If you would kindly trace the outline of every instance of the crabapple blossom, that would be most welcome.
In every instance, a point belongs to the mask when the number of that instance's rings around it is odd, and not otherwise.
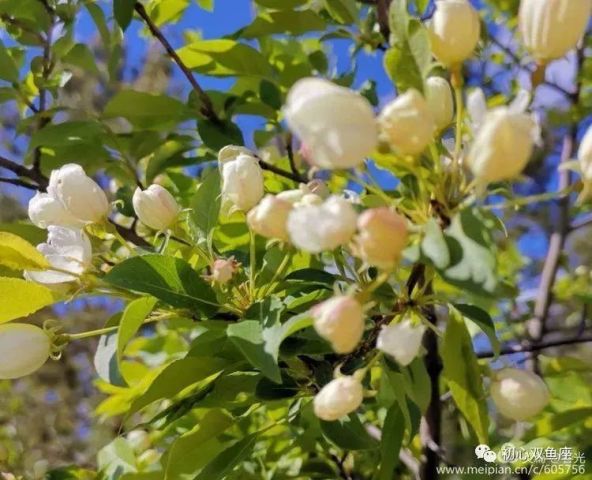
[[[377,348],[395,359],[400,364],[405,366],[411,363],[419,353],[421,346],[422,340],[426,327],[420,323],[414,323],[410,318],[405,318],[401,321],[383,327],[378,336],[376,344]]]
[[[135,191],[132,200],[134,210],[140,221],[152,229],[160,231],[169,228],[176,220],[180,211],[180,208],[174,197],[163,187],[157,184],[153,184],[144,190],[138,187]]]
[[[376,146],[378,139],[377,127],[372,107],[366,98],[354,91],[320,78],[305,78],[296,82],[289,91],[284,112],[289,127],[300,139],[305,146],[306,156],[315,166],[328,169],[351,168],[360,165]]]
[[[402,216],[385,207],[365,210],[358,218],[357,226],[359,232],[355,239],[355,253],[369,265],[384,269],[392,269],[399,261],[401,253],[406,246],[408,234],[406,222]]]
[[[519,421],[528,419],[537,415],[547,404],[549,400],[549,391],[544,381],[536,374],[529,371],[513,368],[505,368],[494,373],[490,389],[491,395],[494,402],[499,411],[506,417]]]
[[[438,61],[448,67],[452,67],[463,62],[471,56],[480,38],[480,21],[478,13],[467,0],[436,0],[436,9],[428,25],[432,52]]]
[[[349,242],[354,234],[356,229],[357,214],[350,202],[342,197],[331,196],[321,204],[308,204],[296,207],[289,213],[287,226],[290,239],[293,245],[300,249],[313,253],[319,253],[325,250],[332,250]]]
[[[52,171],[47,189],[47,193],[39,192],[30,200],[28,211],[30,220],[40,228],[46,228],[50,225],[56,225],[68,227],[80,227],[92,223],[99,223],[105,219],[109,211],[109,203],[104,192],[94,180],[87,176],[83,168],[76,164],[67,164],[58,169]]]
[[[311,312],[314,319],[314,327],[318,334],[330,343],[334,351],[341,354],[351,352],[355,349],[362,337],[364,329],[364,313],[361,303],[351,296],[336,296],[321,303],[312,308]]]
[[[37,249],[43,254],[51,266],[60,270],[34,271],[25,271],[25,277],[36,282],[50,285],[71,282],[77,280],[79,276],[90,268],[92,260],[92,248],[89,238],[82,230],[52,225],[48,227],[47,243],[38,244]]]
[[[0,325],[0,352],[2,352],[2,360],[0,363],[0,379],[16,379],[30,374],[36,371],[48,360],[50,353],[50,340],[47,334],[40,328],[33,325],[14,322]]]
[[[454,114],[454,103],[452,91],[449,82],[444,78],[435,76],[427,78],[425,89],[425,97],[428,107],[431,112],[437,128],[439,131],[445,128],[452,122]]]
[[[524,44],[536,60],[544,63],[564,56],[568,51],[574,48],[583,35],[588,24],[592,8],[592,0],[521,0],[519,14],[519,30]]]
[[[416,155],[422,152],[432,139],[436,128],[435,122],[427,102],[419,91],[410,89],[386,105],[381,112],[379,119],[382,135],[395,150],[404,155]]]
[[[229,201],[238,209],[246,212],[256,205],[260,201],[264,194],[264,182],[263,173],[258,163],[258,160],[253,156],[241,153],[235,159],[227,161],[221,164],[222,172],[222,191],[223,197]]]
[[[277,239],[288,242],[289,238],[287,228],[287,220],[292,208],[292,204],[273,195],[268,194],[252,209],[249,212],[247,216],[247,222],[250,228],[256,233],[266,238],[273,239]]]
[[[345,416],[358,409],[363,401],[363,388],[359,380],[353,376],[342,376],[333,380],[324,386],[314,398],[313,405],[315,415],[321,419],[327,421],[335,421]]]

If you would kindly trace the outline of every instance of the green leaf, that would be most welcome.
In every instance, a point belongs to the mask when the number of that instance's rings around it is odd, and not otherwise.
[[[0,232],[0,264],[14,270],[46,270],[50,266],[45,257],[31,244],[19,236],[6,232]]]
[[[117,341],[117,359],[121,360],[125,348],[129,341],[133,338],[144,322],[147,317],[152,311],[157,303],[157,299],[153,297],[141,297],[129,303],[122,315],[119,325]]]
[[[124,387],[128,385],[122,375],[120,369],[117,352],[118,344],[118,334],[116,332],[100,336],[94,358],[94,366],[99,378],[112,385]]]
[[[277,363],[277,356],[268,350],[264,341],[262,328],[260,322],[255,320],[248,320],[229,325],[227,329],[227,336],[243,354],[248,361],[270,379],[277,383],[281,383],[281,377],[280,370]]]
[[[399,452],[401,448],[405,429],[405,422],[399,405],[395,404],[388,409],[382,429],[382,436],[380,445],[381,457],[380,467],[377,475],[376,480],[393,480],[394,470],[399,461]]]
[[[130,121],[133,125],[139,128],[151,129],[155,129],[173,126],[183,120],[186,112],[186,108],[184,104],[174,98],[164,95],[158,95],[131,90],[123,90],[119,92],[109,101],[104,110],[104,114],[106,118],[123,117]]]
[[[61,123],[48,125],[33,134],[28,148],[32,150],[40,146],[53,148],[56,147],[63,147],[88,144],[99,144],[102,142],[103,128],[100,123],[93,121],[70,121]]]
[[[224,360],[212,357],[188,357],[175,361],[164,368],[152,382],[144,393],[134,400],[127,415],[131,415],[153,402],[162,399],[169,399],[174,397],[186,388],[221,372],[228,363]]]
[[[499,339],[497,338],[495,326],[492,318],[487,312],[476,306],[465,304],[454,304],[454,307],[461,312],[464,317],[470,320],[478,326],[487,336],[491,344],[496,357],[500,354],[501,345]]]
[[[114,15],[117,22],[124,32],[132,21],[136,0],[113,0],[113,5]]]
[[[214,8],[214,0],[197,0],[197,3],[201,8],[210,12],[212,12]]]
[[[217,39],[215,40],[201,40],[182,47],[177,52],[181,59],[188,67],[206,75],[221,76],[242,76],[269,77],[273,75],[273,70],[265,57],[253,47],[228,39]]]
[[[202,240],[206,240],[207,244],[211,247],[214,230],[217,224],[221,205],[221,192],[220,175],[219,170],[216,168],[210,171],[204,178],[190,202],[191,211],[189,217],[190,224],[196,238]]]
[[[448,321],[442,344],[443,375],[446,380],[455,403],[475,432],[480,443],[488,444],[488,426],[489,420],[480,370],[476,356],[474,352],[470,335],[466,327],[463,316],[455,308],[451,307]]]
[[[12,57],[8,52],[2,41],[0,41],[0,79],[7,81],[11,83],[17,83],[19,80],[19,72],[16,63]]]
[[[63,62],[77,67],[87,72],[97,75],[100,73],[97,67],[94,56],[88,46],[82,43],[75,44],[62,59]]]
[[[115,480],[121,477],[122,473],[136,472],[136,459],[132,448],[128,442],[122,438],[117,438],[100,450],[97,455],[98,468],[101,473],[101,479],[108,480]]]
[[[217,408],[208,411],[193,428],[176,439],[170,447],[166,456],[164,480],[176,480],[186,475],[194,475],[206,464],[208,459],[214,457],[223,449],[222,443],[215,438],[234,424],[232,417]],[[195,456],[196,451],[201,453]]]
[[[227,145],[242,145],[244,142],[241,130],[233,123],[229,121],[226,121],[220,124],[203,119],[199,119],[197,123],[197,129],[200,137],[203,143],[212,150],[216,152]]]
[[[280,89],[273,82],[263,79],[259,86],[259,95],[262,101],[271,107],[276,110],[280,110],[282,106],[283,102],[282,95]]]
[[[54,302],[54,298],[51,290],[44,286],[36,283],[17,278],[0,277],[0,324],[16,319],[27,316]]]
[[[305,10],[283,10],[260,13],[251,24],[240,32],[241,38],[254,38],[278,34],[288,34],[294,36],[298,36],[313,31],[324,31],[326,28],[326,23],[320,16],[310,9]]]
[[[234,469],[236,465],[243,461],[252,450],[258,437],[258,432],[246,436],[229,447],[216,456],[198,475],[194,477],[194,480],[220,480],[224,478]]]
[[[378,448],[379,444],[374,438],[369,435],[359,419],[357,414],[353,413],[334,422],[320,421],[322,432],[327,439],[338,447],[347,450],[365,450]]]
[[[341,24],[350,24],[354,22],[358,19],[359,12],[356,6],[355,0],[325,0],[324,5],[332,18]]]
[[[150,294],[174,307],[186,308],[209,317],[219,309],[213,290],[189,264],[182,259],[155,254],[151,254],[128,259],[114,267],[104,278],[105,282],[128,290]]]

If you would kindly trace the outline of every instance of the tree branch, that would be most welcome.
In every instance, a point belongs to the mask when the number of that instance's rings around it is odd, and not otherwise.
[[[170,58],[175,62],[189,82],[199,98],[202,105],[200,110],[203,116],[215,123],[220,124],[221,121],[214,109],[213,104],[210,98],[198,83],[190,69],[183,62],[162,32],[149,16],[144,7],[140,2],[135,3],[135,10],[145,23],[152,34],[161,44]]]
[[[558,272],[560,260],[567,235],[570,229],[569,213],[570,203],[569,195],[558,199],[559,213],[559,218],[554,224],[554,230],[549,240],[549,246],[544,263],[534,308],[534,317],[528,324],[528,331],[534,344],[540,343],[547,332],[547,320],[549,309],[553,299],[553,288]],[[562,164],[570,160],[576,148],[577,134],[577,124],[573,123],[569,128],[568,132],[564,138],[560,162]],[[584,60],[584,48],[579,48],[576,72],[577,83],[573,101],[574,105],[579,102],[581,87],[580,73]],[[559,178],[558,191],[562,191],[568,188],[571,182],[571,172],[567,170],[559,170]],[[533,360],[532,368],[538,372],[538,359],[535,353]]]
[[[297,183],[307,183],[308,179],[304,176],[296,172],[289,172],[266,162],[259,158],[259,164],[262,169],[270,171],[283,177],[291,180]]]
[[[525,345],[509,345],[502,348],[499,355],[509,355],[519,353],[538,352],[538,351],[553,347],[562,346],[592,342],[592,335],[580,336],[567,339],[542,342]],[[483,359],[496,357],[493,351],[476,352],[477,358]]]
[[[0,167],[8,170],[20,177],[26,178],[33,181],[37,183],[37,189],[42,190],[46,190],[48,183],[48,179],[42,173],[26,167],[18,163],[1,156],[0,157]]]
[[[10,184],[37,191],[38,190],[38,186],[19,179],[12,178],[0,177],[0,183],[3,183]]]

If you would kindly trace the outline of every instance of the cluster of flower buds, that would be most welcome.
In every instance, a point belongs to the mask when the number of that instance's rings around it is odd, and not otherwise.
[[[543,380],[537,375],[529,371],[512,368],[505,368],[494,373],[492,379],[490,390],[491,395],[494,402],[499,411],[505,416],[511,419],[519,421],[526,420],[535,416],[546,406],[549,401],[549,392],[547,387]]]
[[[215,260],[210,267],[211,273],[207,278],[209,280],[220,285],[224,285],[230,282],[240,267],[240,263],[233,257],[228,258],[219,258]]]

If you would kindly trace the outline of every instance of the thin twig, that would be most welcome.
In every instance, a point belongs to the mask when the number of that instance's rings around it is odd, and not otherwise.
[[[509,355],[519,353],[537,352],[548,348],[562,346],[592,342],[592,335],[582,336],[566,339],[549,341],[524,345],[509,345],[502,348],[499,355]],[[483,359],[496,357],[493,351],[476,352],[477,358]]]
[[[220,124],[221,121],[214,109],[211,99],[201,87],[191,71],[183,62],[162,32],[149,16],[144,7],[141,3],[135,3],[135,10],[145,23],[152,34],[161,44],[171,59],[175,62],[189,82],[199,98],[201,103],[201,112],[206,118],[215,123]]]
[[[307,178],[297,172],[295,173],[284,170],[271,164],[267,163],[261,159],[259,159],[259,164],[262,169],[270,171],[279,175],[283,177],[291,180],[297,183],[307,183]]]
[[[294,156],[293,145],[293,136],[291,132],[288,132],[286,140],[286,151],[292,173],[297,176],[301,176],[296,165]]]
[[[19,179],[13,178],[0,177],[0,183],[3,183],[10,184],[18,186],[32,190],[38,190],[38,186]]]

